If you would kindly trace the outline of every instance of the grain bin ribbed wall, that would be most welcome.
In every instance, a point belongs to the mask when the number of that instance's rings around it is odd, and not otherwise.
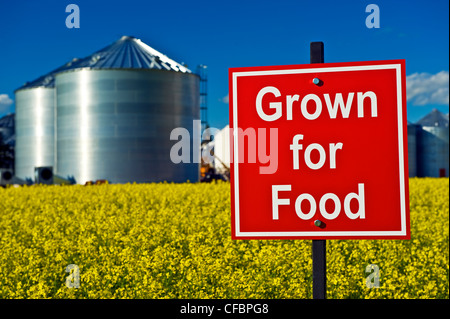
[[[176,141],[170,140],[170,133],[174,128],[181,127],[188,129],[190,133],[190,147],[199,145],[201,141],[193,141],[193,120],[200,119],[199,100],[199,79],[197,75],[169,70],[149,69],[94,69],[84,68],[57,74],[55,79],[57,108],[57,152],[56,173],[62,176],[73,175],[79,184],[91,180],[105,179],[115,183],[172,181],[176,182],[191,181],[199,181],[199,163],[186,163],[174,164],[170,159],[170,150]]]
[[[15,92],[16,108],[15,128],[16,132],[15,157],[15,175],[20,178],[33,178],[34,174],[34,167],[39,166],[54,166],[54,127],[55,93],[53,88],[49,87],[37,87],[20,89]]]
[[[439,177],[442,175],[449,177],[449,127],[439,127],[423,126],[419,134],[419,143],[418,147],[419,161],[419,176],[426,177]]]
[[[414,124],[410,123],[408,123],[407,127],[408,149],[408,161],[409,173],[409,177],[413,177],[417,176],[417,142],[418,126]]]

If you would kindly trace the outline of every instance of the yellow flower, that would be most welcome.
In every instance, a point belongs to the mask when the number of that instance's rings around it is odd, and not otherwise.
[[[312,298],[311,240],[231,240],[230,201],[230,183],[221,182],[209,184],[194,183],[178,184],[171,183],[82,186],[37,186],[0,189],[0,298]],[[411,240],[327,240],[327,298],[449,298],[449,178],[412,178],[410,184]],[[78,265],[80,272],[80,288],[66,288],[65,281],[69,274],[64,271],[69,263]],[[380,288],[366,287],[366,267],[372,264],[378,265]]]

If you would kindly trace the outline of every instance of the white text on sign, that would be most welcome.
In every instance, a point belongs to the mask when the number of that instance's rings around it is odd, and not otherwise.
[[[321,98],[315,94],[307,94],[300,100],[300,95],[297,94],[293,95],[286,95],[284,108],[286,113],[286,120],[293,120],[293,110],[294,102],[299,102],[301,112],[304,118],[310,120],[316,120],[322,113],[323,104]],[[280,92],[276,87],[268,86],[261,89],[257,95],[256,100],[256,109],[260,118],[265,121],[274,121],[280,119],[283,114],[283,102],[277,101],[269,102],[269,108],[270,108],[276,111],[272,114],[266,114],[263,109],[263,98],[269,93],[277,98],[282,97]],[[355,93],[353,92],[349,92],[345,104],[342,93],[336,93],[333,104],[329,94],[325,93],[323,96],[330,118],[335,119],[340,108],[343,118],[348,118],[351,110]],[[371,117],[377,117],[377,97],[375,93],[371,91],[365,92],[357,92],[357,113],[359,118],[364,117],[364,100],[369,97],[371,104]],[[309,113],[307,106],[310,101],[314,102],[316,107],[313,113]]]
[[[344,199],[344,211],[346,216],[350,219],[365,219],[365,206],[364,183],[358,183],[358,193],[350,192]],[[338,217],[341,211],[341,202],[338,196],[333,193],[326,193],[321,198],[319,202],[319,212],[326,220],[332,220]],[[310,220],[316,215],[317,209],[317,205],[316,201],[312,195],[307,193],[303,193],[298,196],[295,202],[295,211],[298,217],[303,220]],[[272,185],[272,220],[279,220],[279,211],[278,206],[283,205],[290,205],[290,198],[280,198],[278,193],[282,191],[286,192],[291,191],[291,185]],[[326,202],[329,200],[333,201],[334,205],[334,212],[328,212],[326,208]],[[352,212],[351,207],[351,202],[354,198],[357,201],[359,206],[357,212]],[[303,212],[302,205],[303,201],[309,202],[309,212]]]
[[[317,94],[307,94],[300,100],[300,94],[286,95],[285,101],[285,105],[280,101],[273,101],[269,102],[269,108],[275,111],[271,114],[265,113],[263,109],[263,99],[267,94],[271,94],[276,98],[281,98],[281,93],[275,86],[266,86],[258,92],[255,103],[257,112],[260,118],[265,121],[274,121],[282,118],[284,108],[286,115],[286,120],[293,120],[293,114],[294,102],[300,103],[300,107],[301,113],[306,120],[315,120],[322,114],[323,104],[322,100]],[[332,102],[329,94],[325,93],[323,97],[330,119],[336,119],[339,109],[343,118],[349,118],[352,107],[355,93],[350,91],[345,102],[342,93],[335,93],[334,102]],[[349,193],[344,200],[344,211],[347,217],[351,219],[365,219],[364,183],[358,183],[358,193]],[[304,149],[304,161],[307,167],[313,170],[321,169],[324,165],[326,161],[327,155],[325,147],[318,143],[311,143]],[[319,202],[319,212],[326,219],[331,220],[336,218],[341,212],[341,202],[337,195],[333,193],[326,193],[321,198]],[[312,219],[315,215],[317,210],[317,203],[313,196],[307,193],[298,196],[295,202],[295,211],[298,217],[304,220]],[[367,97],[370,101],[370,117],[378,117],[377,102],[377,95],[372,91],[365,92],[356,92],[356,106],[358,118],[364,118],[364,101]],[[278,193],[281,191],[291,191],[291,185],[272,185],[272,220],[279,220],[278,205],[289,205],[291,201],[287,198],[279,198]],[[303,133],[294,135],[290,146],[293,156],[292,161],[294,170],[300,170],[300,150],[303,150],[303,146],[300,142],[304,137]],[[329,169],[336,169],[336,152],[343,149],[343,142],[328,143]],[[357,212],[351,212],[350,203],[353,198],[358,201],[359,208]],[[329,199],[334,202],[334,211],[330,213],[326,209],[326,203]],[[319,159],[315,164],[311,158],[311,153],[316,150],[319,154]],[[309,212],[305,213],[302,209],[302,204],[303,200],[309,202]],[[315,103],[315,111],[311,114],[307,107],[310,102]]]

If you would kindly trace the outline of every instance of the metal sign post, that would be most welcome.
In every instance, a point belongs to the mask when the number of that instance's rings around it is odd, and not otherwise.
[[[312,240],[312,248],[313,270],[313,299],[326,299],[326,240]],[[310,42],[310,63],[324,63],[324,46],[323,42]]]

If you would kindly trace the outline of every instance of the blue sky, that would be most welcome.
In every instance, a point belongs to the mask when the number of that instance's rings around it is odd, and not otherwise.
[[[435,107],[448,114],[449,106],[449,2],[440,0],[424,1],[377,1],[301,1],[265,0],[189,1],[140,1],[134,0],[120,1],[86,0],[0,1],[0,116],[14,111],[14,91],[25,82],[33,80],[74,58],[87,56],[126,35],[134,36],[178,62],[184,62],[194,71],[199,64],[208,65],[208,121],[211,126],[220,128],[228,124],[228,68],[234,67],[296,64],[309,63],[309,42],[314,41],[323,41],[325,45],[325,62],[340,62],[394,59],[406,59],[408,106],[408,120],[415,122]],[[64,23],[68,15],[65,11],[66,6],[73,3],[80,7],[80,29],[68,29]],[[365,11],[367,4],[376,3],[380,10],[380,28],[367,28],[365,22],[368,15]]]

